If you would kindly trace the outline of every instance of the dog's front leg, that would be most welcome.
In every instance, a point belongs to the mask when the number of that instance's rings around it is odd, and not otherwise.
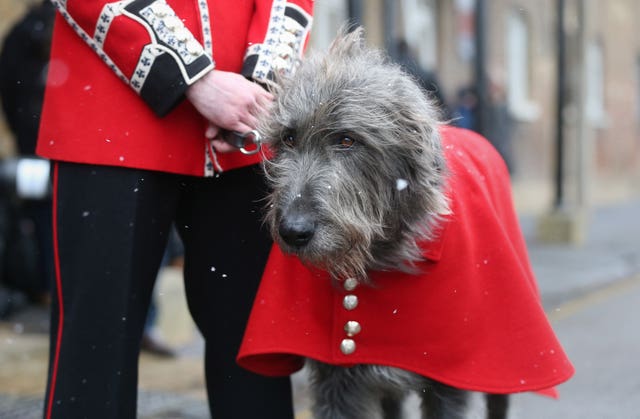
[[[369,383],[365,382],[357,367],[349,368],[337,367],[312,361],[309,363],[311,375],[311,391],[313,399],[312,411],[315,419],[382,419],[383,416],[380,391]]]
[[[421,407],[423,419],[464,419],[467,412],[467,406],[468,392],[440,383],[431,380],[427,387],[423,388],[421,393],[422,401]]]
[[[508,410],[509,402],[509,396],[502,394],[487,394],[485,395],[487,406],[487,419],[506,419]]]
[[[389,394],[382,397],[381,403],[383,412],[384,419],[402,419],[403,416],[402,411],[402,402],[403,398],[396,396],[398,395],[393,394],[389,395]]]

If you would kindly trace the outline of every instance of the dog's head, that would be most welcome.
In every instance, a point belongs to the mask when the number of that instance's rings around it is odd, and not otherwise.
[[[265,163],[266,174],[272,188],[266,218],[274,239],[285,252],[294,253],[303,261],[328,270],[336,280],[354,275],[365,282],[367,270],[407,270],[422,257],[417,242],[431,235],[439,214],[447,212],[447,203],[442,191],[445,168],[438,132],[438,112],[415,81],[379,51],[365,46],[361,28],[349,33],[343,30],[326,53],[309,54],[293,75],[280,81],[273,112],[260,128],[274,153],[274,158]]]

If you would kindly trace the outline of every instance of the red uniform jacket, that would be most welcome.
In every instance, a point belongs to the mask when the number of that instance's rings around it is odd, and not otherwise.
[[[307,40],[311,24],[312,0],[135,0],[123,1],[53,0],[59,10],[55,26],[37,153],[51,159],[75,162],[130,167],[201,176],[258,162],[260,155],[248,156],[238,153],[215,155],[204,135],[207,123],[183,97],[186,88],[213,68],[240,73],[260,82],[268,82],[276,71],[291,71]]]
[[[574,370],[545,316],[520,229],[512,204],[508,175],[504,163],[486,140],[468,131],[445,127],[443,131],[443,144],[449,169],[448,192],[452,213],[445,219],[438,239],[424,244],[425,263],[419,264],[423,274],[413,275],[391,272],[375,272],[370,275],[376,286],[357,285],[353,290],[346,281],[338,287],[332,285],[326,273],[306,267],[295,257],[283,254],[276,246],[272,251],[238,357],[240,365],[255,372],[267,375],[287,375],[301,368],[305,357],[340,366],[359,364],[381,364],[405,369],[462,389],[496,393],[536,391],[555,396],[553,386],[569,379]],[[345,352],[344,339],[350,341]]]

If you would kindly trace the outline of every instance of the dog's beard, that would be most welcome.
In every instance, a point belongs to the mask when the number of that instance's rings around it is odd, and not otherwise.
[[[327,226],[325,222],[320,225],[311,240],[305,245],[300,247],[288,245],[278,234],[278,223],[272,224],[271,230],[274,240],[285,253],[295,255],[303,264],[327,271],[332,279],[337,281],[354,277],[363,282],[367,282],[367,271],[374,261],[370,252],[371,244],[371,239],[359,229],[353,226]],[[338,231],[344,233],[339,235],[330,233]]]

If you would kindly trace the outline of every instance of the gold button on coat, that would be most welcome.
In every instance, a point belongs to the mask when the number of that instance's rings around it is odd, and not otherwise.
[[[357,279],[353,278],[347,278],[344,282],[343,286],[346,291],[352,291],[358,286],[358,282]]]
[[[349,321],[345,324],[344,328],[345,332],[346,332],[347,336],[352,337],[358,334],[362,329],[360,324],[356,321]]]
[[[355,352],[356,346],[355,341],[351,339],[343,339],[340,345],[340,349],[343,354],[348,355],[353,354],[351,353]]]
[[[358,305],[358,297],[355,295],[349,294],[344,297],[343,302],[343,307],[348,310],[352,310],[356,308]]]

